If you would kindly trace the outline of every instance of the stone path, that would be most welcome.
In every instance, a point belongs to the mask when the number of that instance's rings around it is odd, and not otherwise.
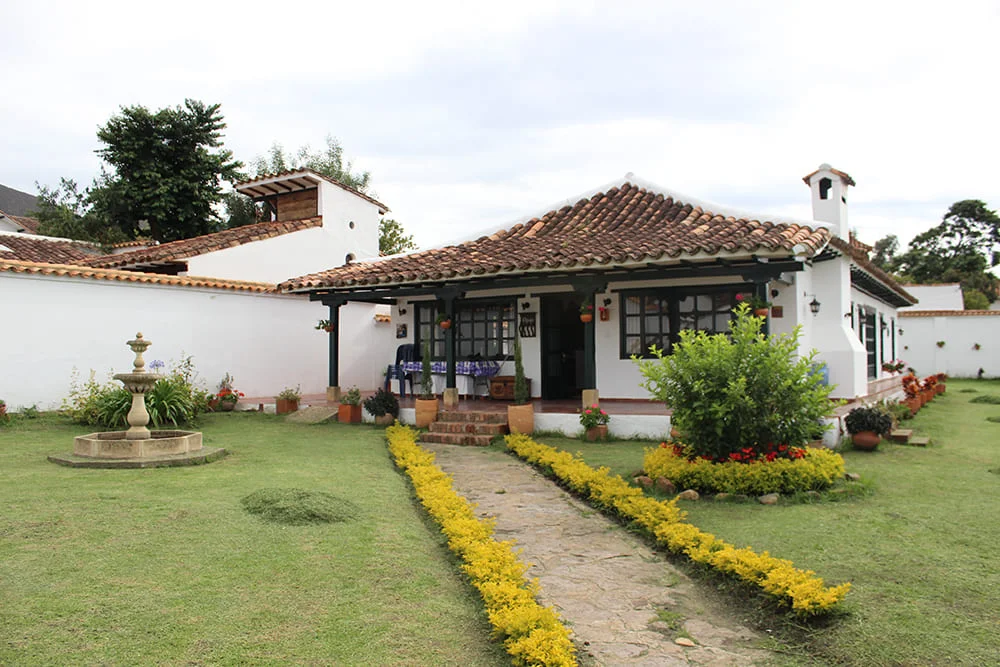
[[[697,591],[690,579],[628,531],[573,497],[522,462],[500,452],[451,445],[421,443],[436,455],[436,463],[453,477],[456,490],[477,506],[478,515],[495,517],[497,539],[515,539],[523,561],[531,564],[529,576],[539,578],[542,604],[554,606],[573,633],[582,665],[634,665],[663,666],[682,665],[739,666],[761,664],[774,655],[753,647],[760,636],[737,621],[718,601],[711,601]],[[677,638],[691,638],[695,646],[683,647],[673,641]]]

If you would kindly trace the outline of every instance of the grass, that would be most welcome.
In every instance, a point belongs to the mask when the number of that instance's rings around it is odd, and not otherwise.
[[[785,504],[767,507],[758,504],[682,502],[692,524],[739,546],[748,545],[816,571],[829,582],[851,581],[854,586],[845,603],[845,614],[824,625],[802,629],[804,657],[790,658],[790,664],[881,665],[1000,665],[1000,570],[997,566],[1000,524],[997,520],[997,491],[1000,448],[996,426],[985,419],[994,407],[975,404],[966,390],[974,387],[985,393],[1000,394],[1000,381],[949,380],[947,393],[939,396],[906,425],[933,439],[929,449],[884,444],[874,453],[844,451],[848,471],[860,473],[874,493],[837,503]],[[545,442],[583,455],[591,465],[609,465],[616,472],[632,473],[643,444],[626,442],[602,445],[546,438]]]
[[[145,470],[87,470],[63,468],[46,462],[45,455],[71,450],[71,437],[88,431],[51,415],[0,428],[0,503],[5,509],[0,521],[0,664],[313,664],[368,665],[435,664],[506,665],[504,649],[488,639],[490,629],[477,596],[462,579],[442,539],[414,505],[407,480],[393,469],[380,430],[362,426],[293,424],[269,415],[238,413],[205,416],[202,424],[206,445],[227,447],[230,457],[207,466]],[[343,521],[297,525],[267,522],[245,510],[241,499],[262,496],[292,511],[293,521],[318,515]],[[264,489],[303,490],[311,495],[257,494]]]

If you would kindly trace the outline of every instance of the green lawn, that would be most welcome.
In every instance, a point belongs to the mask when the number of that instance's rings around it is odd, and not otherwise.
[[[693,524],[734,544],[764,550],[815,571],[829,582],[851,581],[854,585],[845,605],[846,614],[821,627],[808,630],[805,650],[820,664],[871,665],[1000,665],[1000,436],[1000,424],[986,420],[1000,414],[998,405],[969,403],[982,394],[1000,395],[1000,381],[948,381],[948,390],[906,424],[933,439],[927,450],[883,443],[875,453],[844,451],[848,471],[860,473],[874,488],[874,494],[839,502],[769,506],[703,501],[682,503]],[[641,467],[642,448],[652,443],[621,442],[601,445],[557,438],[542,438],[543,442],[582,454],[591,465],[609,465],[615,472],[628,474]]]
[[[227,447],[232,456],[207,466],[146,470],[79,470],[48,464],[46,454],[70,451],[72,436],[89,430],[49,416],[0,429],[0,637],[0,664],[186,664],[507,665],[504,649],[488,639],[489,626],[476,595],[460,577],[443,541],[412,502],[410,487],[391,465],[380,431],[364,426],[300,426],[272,416],[249,413],[208,415],[202,421],[206,445]],[[298,527],[266,523],[242,510],[240,498],[266,487],[293,487],[336,494],[359,506],[356,521]]]

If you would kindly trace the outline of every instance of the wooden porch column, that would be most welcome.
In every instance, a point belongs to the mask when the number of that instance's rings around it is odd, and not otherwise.
[[[457,298],[457,291],[449,290],[437,294],[443,303],[444,313],[452,317],[452,327],[445,330],[446,383],[443,398],[443,403],[446,408],[456,407],[458,403],[458,395],[456,375],[455,333],[457,326],[457,322],[454,311]]]
[[[327,401],[339,401],[341,393],[339,382],[339,308],[347,301],[341,298],[335,299],[325,299],[323,303],[329,307],[329,320],[332,326],[332,330],[328,335],[328,374]]]
[[[581,406],[586,407],[599,403],[599,393],[596,380],[596,354],[595,331],[598,319],[597,314],[596,295],[606,290],[606,283],[589,282],[573,284],[575,292],[588,302],[594,305],[594,318],[589,322],[583,323],[584,362],[582,395]]]
[[[755,297],[769,302],[768,284],[765,280],[764,282],[756,282],[754,288]],[[762,333],[766,336],[770,335],[770,311],[767,318],[766,316],[762,328]]]

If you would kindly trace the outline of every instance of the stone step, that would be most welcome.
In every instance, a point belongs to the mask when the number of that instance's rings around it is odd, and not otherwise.
[[[913,446],[920,447],[927,447],[930,442],[930,438],[926,436],[915,436],[910,438],[906,444]]]
[[[507,424],[507,412],[485,412],[449,410],[443,410],[438,413],[438,420],[445,422],[473,422],[478,423]]]
[[[889,438],[891,441],[906,444],[913,435],[913,429],[895,429],[890,432]]]
[[[461,433],[483,435],[504,435],[508,433],[508,427],[506,423],[457,422],[449,421],[437,421],[431,423],[429,428],[431,432],[440,433]]]
[[[494,436],[490,435],[482,435],[463,433],[449,433],[427,432],[420,435],[420,441],[428,443],[438,443],[458,445],[483,446],[489,446]]]

